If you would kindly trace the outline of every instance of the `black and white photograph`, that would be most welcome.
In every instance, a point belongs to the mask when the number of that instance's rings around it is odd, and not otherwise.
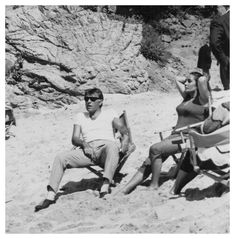
[[[5,40],[5,100],[5,149],[5,186],[4,200],[5,220],[2,224],[5,236],[20,234],[204,234],[231,235],[230,192],[230,21],[230,2],[203,5],[194,1],[172,5],[158,1],[148,5],[144,2],[99,3],[89,4],[84,1],[41,4],[34,3],[17,5],[5,2],[2,13],[5,20],[5,29],[2,36]]]

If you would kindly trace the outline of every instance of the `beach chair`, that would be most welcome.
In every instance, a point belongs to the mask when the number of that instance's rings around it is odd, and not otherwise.
[[[11,136],[15,137],[15,135],[11,132],[10,131],[12,125],[15,125],[16,127],[16,121],[14,116],[13,109],[9,106],[5,106],[5,139],[9,139]]]
[[[122,148],[120,148],[119,157],[119,162],[117,168],[115,172],[114,179],[114,183],[116,182],[119,175],[119,173],[130,155],[135,151],[136,147],[134,143],[133,142],[132,136],[128,121],[126,111],[124,110],[122,114],[119,117],[121,125],[122,126],[124,126],[128,134],[129,140],[128,148],[126,152],[124,152]],[[97,165],[93,165],[95,166],[87,166],[86,168],[90,171],[95,174],[99,177],[102,178],[103,176],[103,169]],[[117,129],[113,128],[113,132],[115,136],[115,137],[122,145],[123,136]]]
[[[191,164],[193,165],[193,169],[196,173],[205,175],[211,178],[216,181],[221,183],[227,186],[229,185],[230,172],[229,169],[229,164],[225,164],[226,166],[227,167],[212,169],[201,169],[199,165],[198,166],[198,162],[197,157],[200,161],[200,157],[197,151],[201,148],[207,148],[216,147],[217,150],[221,153],[229,153],[229,149],[228,151],[224,151],[220,149],[220,146],[224,145],[228,145],[230,141],[230,125],[227,125],[209,134],[200,134],[197,132],[193,130],[189,129],[189,143],[187,147],[189,149],[190,155]]]
[[[203,121],[201,122],[200,122],[183,127],[176,130],[174,131],[180,134],[181,138],[181,139],[172,141],[175,144],[179,144],[181,147],[181,152],[176,154],[172,155],[171,156],[176,164],[176,165],[177,166],[173,167],[173,171],[171,170],[168,172],[167,173],[163,172],[160,174],[163,176],[169,176],[170,178],[174,178],[176,177],[182,161],[186,155],[188,149],[189,148],[185,147],[188,137],[184,134],[182,133],[189,129],[198,128],[202,125],[204,121]],[[164,140],[165,137],[164,136],[166,132],[172,132],[174,129],[174,127],[172,127],[159,131],[155,131],[155,134],[158,134],[161,141]]]

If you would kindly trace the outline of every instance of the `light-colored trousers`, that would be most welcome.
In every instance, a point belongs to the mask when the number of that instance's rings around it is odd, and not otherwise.
[[[96,155],[96,159],[92,160],[85,155],[82,149],[78,147],[74,150],[66,151],[57,155],[54,160],[49,181],[47,188],[51,187],[56,193],[57,191],[65,170],[68,168],[80,168],[92,165],[98,165],[104,168],[104,172],[103,177],[108,179],[111,182],[118,164],[119,158],[119,149],[118,145],[115,141],[105,140],[96,140],[89,143],[89,144],[93,149]]]

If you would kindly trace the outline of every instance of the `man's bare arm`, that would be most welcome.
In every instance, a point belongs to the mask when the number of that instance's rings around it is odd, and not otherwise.
[[[85,155],[90,158],[93,159],[95,158],[94,150],[92,148],[84,139],[81,139],[81,129],[80,125],[74,124],[73,132],[72,137],[72,144],[77,147],[81,147],[82,148]]]
[[[73,128],[72,139],[72,143],[74,146],[83,148],[85,147],[87,143],[82,139],[81,138],[81,126],[76,124],[74,124]]]

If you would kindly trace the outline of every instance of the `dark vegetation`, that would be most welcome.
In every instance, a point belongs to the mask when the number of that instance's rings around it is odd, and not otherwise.
[[[184,19],[187,14],[193,15],[199,18],[207,18],[212,17],[217,14],[216,6],[178,6],[180,5],[172,6],[163,6],[165,5],[157,6],[158,5],[150,6],[139,6],[127,5],[123,6],[107,5],[105,6],[82,6],[86,9],[89,9],[95,11],[105,12],[111,19],[116,20],[123,21],[125,27],[125,24],[134,24],[138,23],[142,24],[143,28],[143,39],[141,43],[141,52],[147,59],[155,61],[160,65],[164,66],[168,61],[169,58],[173,56],[166,50],[164,44],[162,43],[161,36],[162,34],[171,35],[176,33],[171,30],[164,27],[159,23],[161,19],[175,17],[178,19]]]

